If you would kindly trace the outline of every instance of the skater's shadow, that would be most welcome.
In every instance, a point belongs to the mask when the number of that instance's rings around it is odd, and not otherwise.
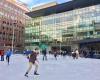
[[[33,80],[40,80],[40,78],[41,77],[37,76],[32,77],[35,79]]]
[[[35,76],[31,75],[29,76],[24,78],[23,80],[40,80],[40,76],[37,76],[33,75]]]

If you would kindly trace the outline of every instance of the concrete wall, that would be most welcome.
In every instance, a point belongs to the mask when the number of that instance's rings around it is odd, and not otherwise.
[[[77,44],[72,44],[71,46],[71,50],[79,49],[79,45]]]

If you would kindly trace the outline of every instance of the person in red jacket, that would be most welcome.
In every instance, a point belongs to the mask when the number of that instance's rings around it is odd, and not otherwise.
[[[37,47],[35,50],[35,51],[32,52],[32,54],[29,54],[29,67],[25,74],[26,77],[28,77],[28,73],[29,73],[32,67],[33,64],[35,66],[34,75],[39,75],[37,72],[38,68],[38,64],[37,55],[39,54],[38,49]]]
[[[1,60],[2,61],[4,61],[4,50],[0,50]]]

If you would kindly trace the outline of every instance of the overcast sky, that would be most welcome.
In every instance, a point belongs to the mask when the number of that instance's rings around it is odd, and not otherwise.
[[[66,2],[71,0],[19,0],[25,3],[30,7],[41,4],[49,2],[56,1],[59,3],[61,3]]]

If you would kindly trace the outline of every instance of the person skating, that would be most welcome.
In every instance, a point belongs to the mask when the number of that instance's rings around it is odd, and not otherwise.
[[[79,57],[79,50],[77,48],[75,51],[76,55],[76,59],[80,58]]]
[[[54,53],[54,57],[56,61],[57,59],[58,54],[56,50]]]
[[[76,52],[75,54],[74,49],[71,53],[71,54],[74,60],[76,57]]]
[[[47,50],[45,49],[43,50],[42,51],[43,57],[43,61],[46,60],[47,60]]]
[[[6,52],[6,60],[9,66],[10,58],[11,54],[13,53],[11,49],[8,49]]]
[[[1,60],[2,61],[4,61],[4,50],[0,50]]]
[[[29,73],[32,67],[33,64],[35,66],[34,75],[39,75],[37,72],[38,68],[38,64],[37,55],[39,54],[38,49],[37,47],[35,50],[35,51],[32,52],[32,54],[29,54],[29,67],[25,74],[26,77],[28,77],[28,73]]]
[[[73,49],[72,54],[73,59],[78,59],[79,57],[79,53],[78,49],[75,49],[75,52]]]

